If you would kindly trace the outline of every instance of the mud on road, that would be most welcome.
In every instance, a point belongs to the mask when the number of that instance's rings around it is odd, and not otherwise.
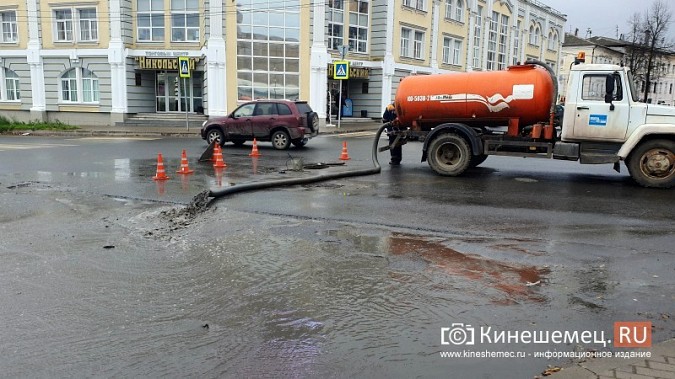
[[[207,203],[202,193],[188,206],[104,196],[32,182],[0,189],[3,211],[1,216],[0,315],[0,364],[6,377],[41,376],[135,376],[202,377],[285,376],[437,377],[460,372],[462,377],[532,377],[554,362],[541,359],[441,359],[440,329],[456,322],[505,330],[606,330],[615,320],[652,319],[655,339],[673,334],[673,281],[670,250],[639,251],[551,237],[551,230],[518,237],[497,222],[482,230],[471,224],[455,224],[425,229],[402,220],[388,222],[350,220],[338,211],[310,213],[236,209],[240,201]],[[363,182],[330,186],[323,184],[299,191],[318,191],[317,195],[355,193]],[[488,347],[500,350],[533,351],[541,346],[513,344]],[[588,346],[545,346],[557,350],[592,349]]]

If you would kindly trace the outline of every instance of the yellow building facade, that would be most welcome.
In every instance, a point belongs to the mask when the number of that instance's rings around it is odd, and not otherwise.
[[[18,120],[53,119],[76,124],[115,124],[128,122],[138,115],[190,115],[202,117],[227,114],[244,101],[263,98],[305,99],[327,122],[341,112],[344,117],[377,118],[394,96],[400,79],[408,75],[503,69],[509,65],[533,59],[549,63],[556,71],[565,19],[564,15],[536,0],[364,0],[313,2],[306,0],[237,0],[226,2],[194,0],[5,0],[0,7],[0,112]],[[347,60],[351,67],[349,80],[336,80],[332,75],[333,62]],[[187,57],[190,67],[190,78],[181,78],[178,72],[178,57]]]

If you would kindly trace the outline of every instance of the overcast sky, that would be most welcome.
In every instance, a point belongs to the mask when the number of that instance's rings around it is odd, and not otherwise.
[[[574,32],[575,28],[579,29],[579,37],[586,37],[587,28],[591,28],[593,36],[604,36],[612,38],[617,38],[617,32],[626,34],[629,29],[628,21],[635,12],[643,13],[652,6],[653,0],[538,0],[568,16],[565,26],[565,32]],[[675,36],[675,0],[664,0],[673,15],[669,28],[669,36]]]

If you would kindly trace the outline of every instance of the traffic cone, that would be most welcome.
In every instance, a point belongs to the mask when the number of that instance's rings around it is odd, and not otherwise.
[[[261,155],[258,150],[257,143],[257,141],[254,137],[252,151],[249,155],[249,156],[254,157],[260,157]]]
[[[342,160],[349,160],[351,159],[348,154],[347,147],[347,142],[345,141],[343,141],[343,146],[341,155],[339,159]]]
[[[163,160],[161,152],[159,153],[158,153],[156,174],[153,178],[153,180],[166,180],[170,178],[166,175],[166,174],[163,162]]]
[[[223,168],[227,167],[223,159],[221,147],[217,144],[214,148],[214,156],[215,160],[214,165],[213,163],[214,168]]]
[[[188,165],[188,161],[185,148],[182,151],[181,165],[180,168],[177,172],[177,173],[182,174],[191,174],[195,171],[194,170],[190,170]]]

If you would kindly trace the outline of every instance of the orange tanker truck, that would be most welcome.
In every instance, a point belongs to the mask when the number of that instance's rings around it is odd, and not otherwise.
[[[410,140],[423,140],[422,161],[426,161],[437,174],[448,176],[457,176],[482,163],[490,155],[550,158],[577,161],[583,164],[611,163],[618,172],[624,160],[632,178],[640,184],[648,187],[669,188],[675,185],[675,107],[639,103],[630,72],[626,67],[603,64],[577,64],[572,67],[568,82],[564,107],[556,104],[558,96],[557,80],[550,67],[538,61],[529,61],[524,64],[509,67],[503,71],[457,73],[411,76],[401,80],[395,99],[397,119],[393,121],[398,137],[396,143],[404,143]]]

